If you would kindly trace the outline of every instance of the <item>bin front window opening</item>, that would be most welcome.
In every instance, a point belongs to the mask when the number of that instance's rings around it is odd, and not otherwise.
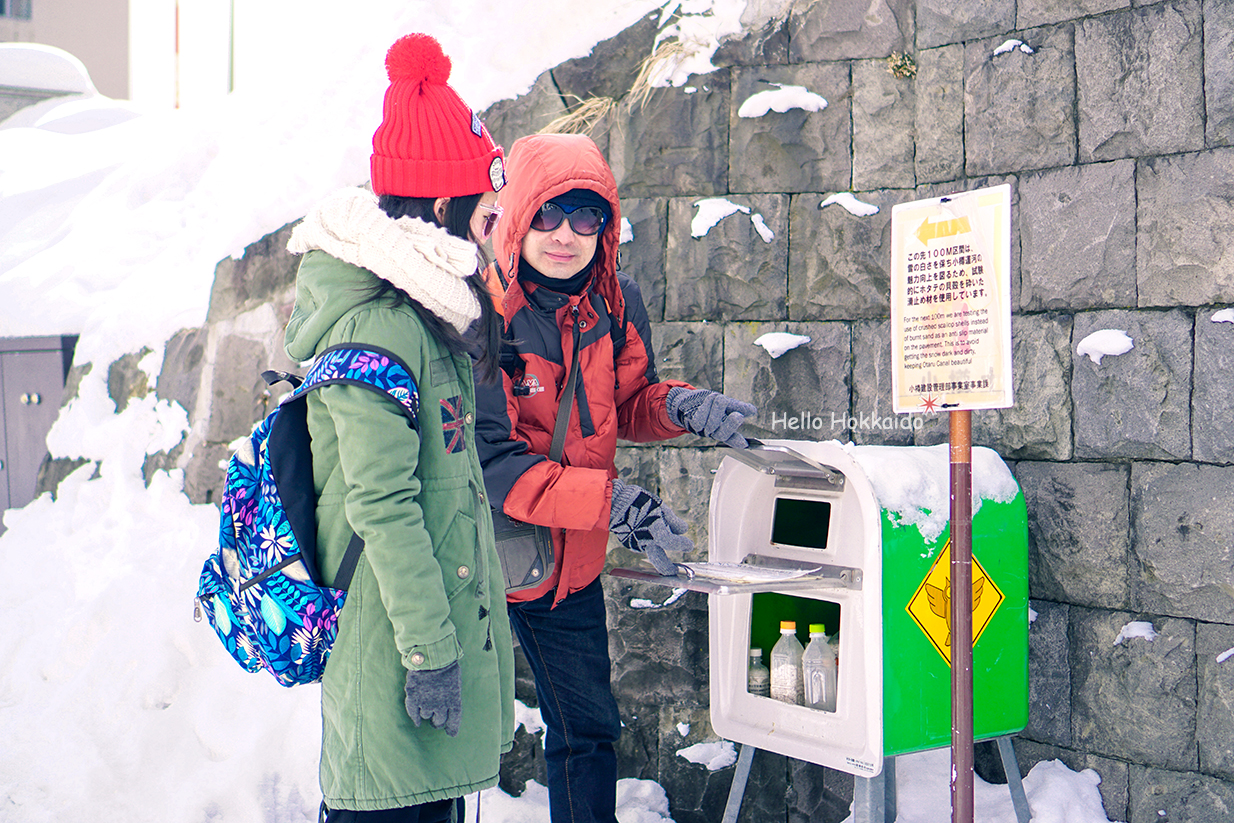
[[[827,546],[831,509],[831,502],[822,500],[776,497],[772,526],[771,542],[778,545],[819,550],[825,550]]]

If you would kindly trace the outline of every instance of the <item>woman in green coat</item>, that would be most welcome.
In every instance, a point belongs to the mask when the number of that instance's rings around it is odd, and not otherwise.
[[[482,373],[495,374],[497,322],[491,300],[481,284],[479,247],[496,222],[495,192],[504,184],[503,151],[447,83],[450,64],[433,38],[414,34],[397,41],[385,58],[391,81],[371,163],[373,191],[346,188],[319,204],[294,231],[288,248],[303,257],[297,276],[295,307],[286,332],[286,349],[292,360],[308,361],[332,346],[352,344],[381,350],[404,363],[416,384],[419,411],[413,428],[396,402],[359,386],[330,385],[307,396],[317,502],[318,565],[329,585],[353,532],[365,541],[322,682],[323,733],[320,772],[327,821],[449,821],[461,814],[463,796],[497,784],[500,757],[513,740],[513,654],[504,591],[475,443],[473,357]]]

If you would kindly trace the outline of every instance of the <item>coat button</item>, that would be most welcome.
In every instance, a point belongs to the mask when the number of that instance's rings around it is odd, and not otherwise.
[[[464,565],[459,567],[457,571],[457,574],[460,579],[465,579],[469,577],[471,572],[470,568]]]
[[[464,417],[464,422],[467,424],[471,424],[475,418],[473,412],[467,412]]]
[[[422,665],[425,661],[425,657],[422,653],[416,652],[411,656],[410,660],[413,665]]]

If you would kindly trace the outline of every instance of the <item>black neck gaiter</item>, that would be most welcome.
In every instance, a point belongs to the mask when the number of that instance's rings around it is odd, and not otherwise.
[[[547,277],[533,267],[524,259],[520,258],[518,276],[520,280],[533,283],[540,287],[562,294],[571,295],[580,294],[586,287],[591,277],[592,271],[592,265],[590,264],[577,274],[567,279],[558,279]]]

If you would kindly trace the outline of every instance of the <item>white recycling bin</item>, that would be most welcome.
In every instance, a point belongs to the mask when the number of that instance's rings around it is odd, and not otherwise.
[[[948,488],[946,447],[845,447],[838,442],[765,441],[745,450],[727,450],[715,474],[710,498],[708,561],[682,564],[677,578],[628,569],[614,569],[613,575],[708,593],[709,597],[710,706],[712,727],[726,739],[869,778],[879,775],[886,757],[950,745],[949,533],[945,490],[927,504],[942,511],[936,530],[924,530],[878,497],[876,484],[887,499],[887,474],[910,490],[914,474],[925,476],[934,492]],[[1005,464],[990,449],[974,448],[975,467],[996,476],[997,495],[973,506],[973,633],[974,739],[999,737],[1021,731],[1028,721],[1028,648],[1027,527],[1024,498]],[[828,635],[838,636],[835,712],[782,703],[746,689],[750,648],[761,648],[767,665],[782,620],[795,620],[799,639],[806,641],[809,624],[822,623]],[[869,475],[856,454],[864,448],[878,452],[879,471]]]

